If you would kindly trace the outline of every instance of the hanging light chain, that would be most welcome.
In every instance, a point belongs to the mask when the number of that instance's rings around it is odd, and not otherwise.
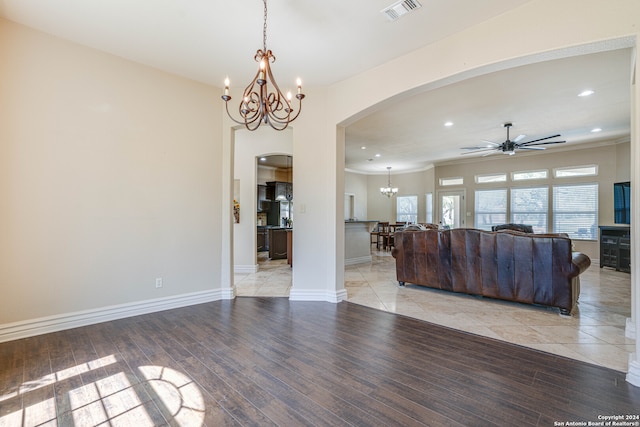
[[[267,5],[267,1],[263,0],[264,6],[264,14],[263,35],[263,51],[267,53]]]

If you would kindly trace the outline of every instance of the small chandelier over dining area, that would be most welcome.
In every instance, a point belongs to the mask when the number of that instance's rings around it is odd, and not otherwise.
[[[267,50],[266,44],[267,32],[267,1],[263,0],[264,6],[263,49],[259,49],[253,58],[259,63],[259,68],[254,78],[244,91],[238,107],[239,119],[234,118],[228,109],[229,102],[232,98],[229,94],[229,88],[230,82],[228,78],[225,79],[224,95],[222,95],[227,113],[234,122],[244,125],[250,131],[256,130],[262,123],[270,125],[274,129],[279,131],[284,129],[300,115],[303,100],[305,96],[302,92],[300,78],[296,81],[297,91],[295,97],[298,101],[297,109],[293,108],[291,91],[285,97],[278,86],[273,76],[270,66],[275,61],[275,57],[271,50]]]
[[[398,193],[398,189],[397,187],[393,187],[391,186],[390,173],[391,167],[389,166],[387,167],[388,173],[388,183],[387,187],[381,187],[380,190],[381,194],[382,194],[390,198]]]

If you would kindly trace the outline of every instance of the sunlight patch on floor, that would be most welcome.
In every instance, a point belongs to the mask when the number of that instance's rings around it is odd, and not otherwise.
[[[170,368],[159,366],[143,366],[137,367],[141,377],[122,371],[106,375],[96,369],[119,363],[114,355],[110,355],[55,372],[35,380],[23,382],[17,389],[0,396],[0,402],[16,399],[25,401],[24,408],[6,413],[0,413],[0,427],[27,426],[48,426],[67,425],[72,422],[75,426],[94,426],[104,424],[141,427],[158,425],[149,413],[147,407],[158,408],[170,425],[183,426],[200,426],[204,424],[205,406],[202,394],[196,383],[184,374]],[[93,377],[98,377],[93,381],[70,389],[65,393],[60,392],[72,384],[84,382]],[[25,403],[34,400],[33,404]]]

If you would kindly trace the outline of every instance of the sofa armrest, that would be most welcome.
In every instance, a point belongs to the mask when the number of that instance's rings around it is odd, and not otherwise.
[[[393,258],[397,258],[398,253],[399,255],[399,250],[394,246],[391,251],[391,254]]]
[[[581,252],[572,252],[572,263],[577,269],[577,275],[582,273],[591,265],[591,261],[589,257]]]

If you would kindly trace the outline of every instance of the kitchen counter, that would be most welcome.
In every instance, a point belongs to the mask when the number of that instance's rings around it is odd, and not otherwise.
[[[345,265],[350,265],[371,262],[372,260],[371,251],[370,234],[377,224],[378,220],[345,220]]]

